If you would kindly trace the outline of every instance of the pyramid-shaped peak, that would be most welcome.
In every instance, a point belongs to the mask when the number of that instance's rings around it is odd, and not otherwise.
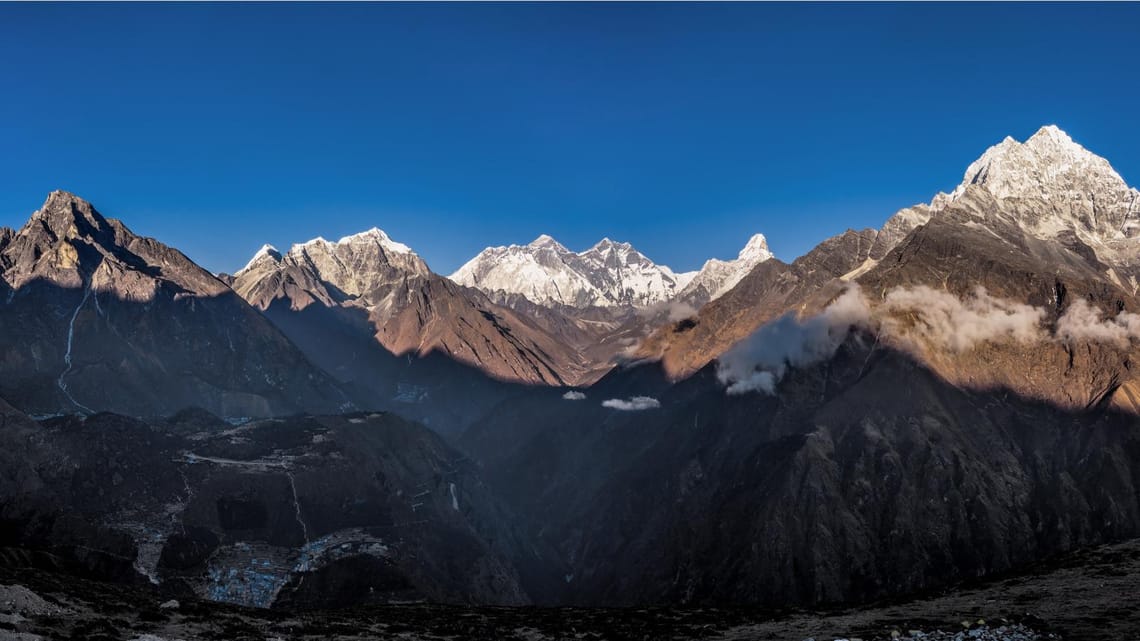
[[[772,255],[769,249],[765,236],[761,233],[757,233],[752,236],[738,255],[738,260],[757,261],[757,262],[769,259]]]
[[[269,244],[264,244],[255,254],[245,266],[234,275],[240,275],[249,270],[259,263],[266,261],[270,261],[274,264],[280,263],[282,259],[281,253],[273,246]]]

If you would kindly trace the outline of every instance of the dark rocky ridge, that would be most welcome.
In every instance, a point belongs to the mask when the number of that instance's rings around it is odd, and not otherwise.
[[[59,569],[94,578],[141,585],[154,583],[170,594],[267,607],[299,608],[426,599],[441,602],[520,605],[530,601],[522,581],[539,561],[535,549],[516,536],[513,522],[461,456],[430,431],[388,414],[272,419],[233,428],[204,412],[183,412],[159,425],[111,414],[51,419],[37,424],[8,406],[1,406],[0,546],[19,548]]]

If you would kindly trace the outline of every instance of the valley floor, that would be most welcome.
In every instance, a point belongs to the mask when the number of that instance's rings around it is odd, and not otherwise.
[[[515,639],[529,641],[576,639],[652,640],[663,639],[755,639],[804,640],[921,638],[927,641],[962,640],[1034,641],[1038,639],[1064,639],[1068,641],[1120,641],[1140,638],[1140,539],[1069,555],[1014,573],[911,600],[819,612],[769,612],[711,609],[595,609],[473,608],[420,604],[396,605],[370,609],[295,613],[243,608],[196,600],[168,601],[158,592],[88,581],[41,570],[0,568],[0,640],[60,639],[161,641],[179,639],[225,640],[398,639]]]

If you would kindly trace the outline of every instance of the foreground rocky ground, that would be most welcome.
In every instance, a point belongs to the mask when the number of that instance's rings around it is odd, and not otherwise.
[[[154,590],[93,582],[39,569],[0,567],[0,640],[60,639],[161,641],[179,639],[225,640],[398,639],[514,639],[532,641],[575,639],[655,640],[660,639],[774,639],[855,640],[922,639],[926,641],[1034,641],[1048,639],[1112,641],[1140,638],[1140,611],[1136,607],[1140,589],[1140,539],[1070,555],[1015,573],[912,600],[817,612],[740,610],[479,608],[413,604],[342,610],[295,612],[252,609],[191,599],[174,600]]]

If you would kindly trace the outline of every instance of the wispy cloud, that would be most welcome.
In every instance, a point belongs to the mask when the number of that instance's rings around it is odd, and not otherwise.
[[[1132,339],[1140,339],[1140,315],[1123,311],[1113,318],[1103,318],[1100,310],[1090,305],[1083,299],[1077,299],[1067,309],[1057,322],[1056,331],[1057,338],[1070,343],[1082,341],[1110,342],[1122,348],[1127,347]]]
[[[1014,340],[1020,342],[1040,341],[1044,336],[1040,326],[1046,315],[1044,308],[993,297],[982,287],[977,287],[972,294],[962,299],[950,293],[925,286],[918,286],[913,288],[896,288],[889,291],[875,314],[880,324],[880,331],[894,337],[916,340],[935,348],[961,352],[971,349],[980,343],[988,341]]]

